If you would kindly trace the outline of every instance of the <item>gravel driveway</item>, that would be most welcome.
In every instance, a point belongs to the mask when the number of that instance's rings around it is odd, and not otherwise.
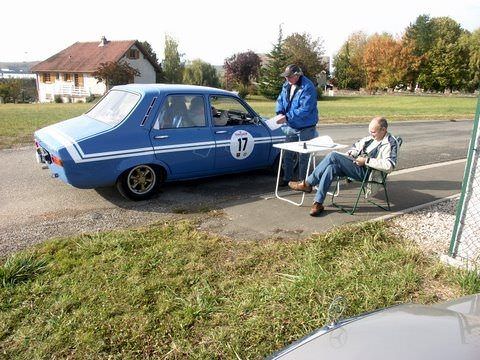
[[[450,243],[455,220],[455,215],[459,197],[455,196],[454,198],[448,199],[429,206],[423,209],[419,210],[393,218],[389,221],[394,225],[393,230],[397,235],[402,236],[415,242],[425,251],[439,256],[447,254]]]

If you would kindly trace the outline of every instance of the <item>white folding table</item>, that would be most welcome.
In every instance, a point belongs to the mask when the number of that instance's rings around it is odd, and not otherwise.
[[[273,144],[273,147],[280,149],[280,154],[278,170],[276,182],[275,192],[275,196],[279,199],[290,203],[299,206],[303,204],[305,197],[305,192],[302,192],[302,197],[300,202],[296,202],[286,198],[279,195],[278,191],[281,172],[284,151],[291,151],[296,152],[300,154],[309,154],[309,157],[307,167],[305,180],[308,176],[313,157],[314,167],[315,165],[315,154],[321,152],[329,152],[339,150],[347,147],[347,145],[337,144],[333,144],[333,146],[328,146],[314,145],[306,141],[300,141],[296,142],[281,143]]]

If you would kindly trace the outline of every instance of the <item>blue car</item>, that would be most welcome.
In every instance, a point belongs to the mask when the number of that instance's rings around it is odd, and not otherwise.
[[[272,147],[272,143],[283,142],[285,137],[280,129],[270,130],[263,119],[245,102],[234,93],[214,88],[182,85],[168,85],[160,84],[146,85],[134,84],[114,87],[91,109],[83,115],[43,128],[35,132],[36,153],[38,162],[47,164],[54,176],[77,188],[94,188],[116,185],[122,195],[133,200],[143,200],[155,195],[162,182],[197,178],[274,166],[278,160],[279,150]]]

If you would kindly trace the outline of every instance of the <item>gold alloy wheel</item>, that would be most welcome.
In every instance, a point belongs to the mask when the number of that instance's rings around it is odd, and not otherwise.
[[[139,165],[130,170],[127,177],[127,186],[131,192],[138,195],[142,195],[147,193],[152,190],[156,183],[156,175],[155,170],[151,167],[147,165]]]

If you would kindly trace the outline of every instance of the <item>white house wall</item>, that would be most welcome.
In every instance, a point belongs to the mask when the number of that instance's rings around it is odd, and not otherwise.
[[[73,74],[72,72],[72,81],[64,81],[64,73],[60,73],[60,78],[55,80],[54,82],[48,83],[41,82],[42,74],[36,74],[36,80],[38,92],[38,98],[39,102],[50,102],[54,101],[56,95],[61,95],[64,102],[71,101],[76,101],[78,100],[85,101],[87,97],[91,94],[100,96],[104,94],[106,90],[106,85],[102,82],[98,83],[96,79],[91,74],[85,73],[78,73],[83,76],[83,87],[74,87]],[[57,73],[51,72],[52,76]]]
[[[139,59],[130,59],[126,56],[121,60],[124,60],[131,66],[139,71],[141,75],[134,77],[134,82],[137,83],[147,84],[151,83],[155,83],[156,79],[156,75],[155,70],[151,63],[144,57],[143,53],[140,52]],[[139,51],[136,46],[132,46],[131,49],[135,49]]]
[[[94,78],[91,74],[83,74],[84,76],[84,87],[88,89],[92,94],[97,95],[102,95],[106,92],[106,87],[104,82],[98,82],[98,80]]]

